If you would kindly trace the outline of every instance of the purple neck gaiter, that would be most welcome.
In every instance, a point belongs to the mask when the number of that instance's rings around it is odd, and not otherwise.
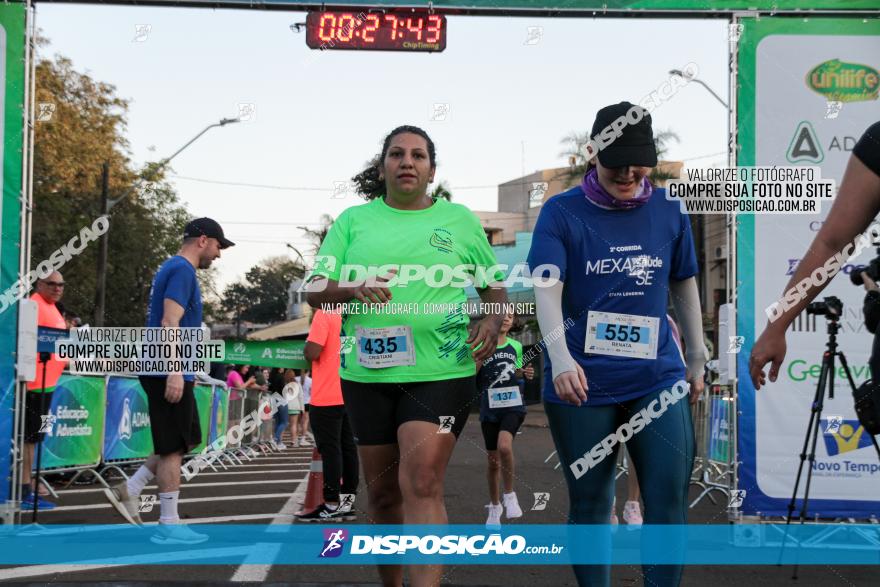
[[[581,185],[583,191],[588,199],[595,204],[603,208],[610,209],[631,209],[639,207],[646,203],[650,199],[653,190],[652,186],[647,178],[643,178],[642,184],[639,190],[634,197],[628,200],[620,200],[615,198],[605,190],[599,182],[597,171],[594,167],[585,175]]]

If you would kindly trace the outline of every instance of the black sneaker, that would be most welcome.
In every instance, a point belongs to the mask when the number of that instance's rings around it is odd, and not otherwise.
[[[322,504],[310,512],[295,516],[298,521],[310,523],[313,522],[328,522],[341,519],[342,513],[338,509],[334,510],[330,510],[323,502]]]

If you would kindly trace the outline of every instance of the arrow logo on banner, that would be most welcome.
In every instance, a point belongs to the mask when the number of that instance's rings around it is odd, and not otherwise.
[[[786,159],[792,163],[797,163],[805,161],[815,163],[819,163],[824,159],[819,140],[811,124],[807,121],[802,121],[798,126],[795,132],[786,154]]]

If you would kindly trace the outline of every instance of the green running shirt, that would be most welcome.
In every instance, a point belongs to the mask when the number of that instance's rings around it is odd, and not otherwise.
[[[469,279],[478,289],[505,278],[478,218],[464,206],[439,199],[429,208],[422,210],[401,210],[389,207],[381,197],[364,204],[346,209],[333,224],[321,247],[310,279],[320,275],[336,281],[356,281],[367,276],[385,276],[393,266],[397,268],[397,278],[391,282],[392,301],[385,307],[350,301],[342,320],[342,337],[356,337],[343,341],[340,374],[343,379],[364,383],[433,381],[472,376],[477,370],[467,343],[469,318],[464,305],[467,300],[464,285]],[[410,327],[415,350],[405,349],[406,337],[384,338],[362,328]],[[364,366],[361,361],[390,356],[384,353],[390,350],[411,352],[405,363],[389,366]],[[425,277],[414,277],[419,267],[425,269]]]

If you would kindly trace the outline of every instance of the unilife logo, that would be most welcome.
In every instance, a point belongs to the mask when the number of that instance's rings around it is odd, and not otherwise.
[[[832,59],[818,65],[808,72],[806,81],[809,88],[830,100],[844,102],[877,100],[880,89],[880,72],[868,65],[843,62],[838,59]]]

